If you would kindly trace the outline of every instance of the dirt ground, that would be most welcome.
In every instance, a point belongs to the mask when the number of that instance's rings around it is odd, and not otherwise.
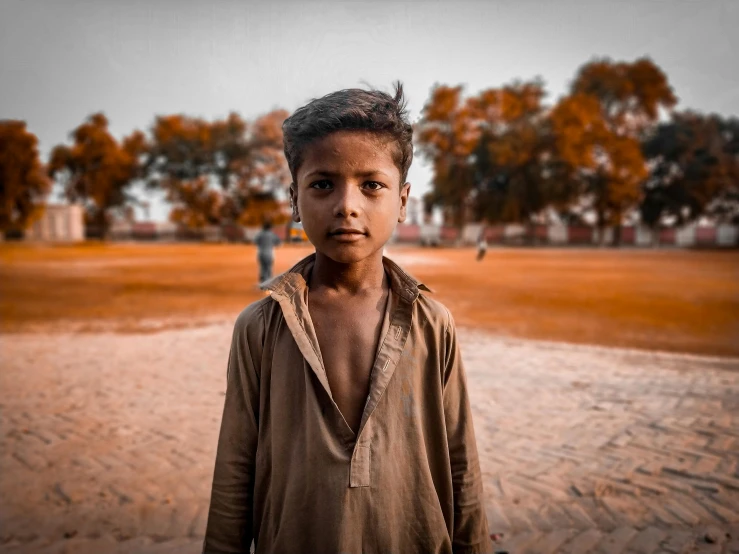
[[[427,249],[390,246],[387,253],[435,291],[435,296],[450,308],[458,324],[506,336],[716,355],[739,356],[739,252],[705,252],[666,250],[540,249],[492,249],[481,263],[475,262],[472,249]],[[88,244],[72,246],[38,246],[7,243],[0,245],[0,333],[39,331],[149,331],[202,325],[234,315],[262,294],[256,287],[257,273],[253,245],[187,244]],[[277,251],[275,272],[283,271],[312,250],[305,246],[285,246]]]
[[[468,380],[485,491],[486,512],[497,551],[522,554],[739,553],[739,252],[492,249],[479,264],[472,249],[389,248],[387,254],[430,287],[456,318]],[[197,554],[201,549],[224,391],[226,359],[235,316],[248,303],[259,298],[254,248],[243,245],[90,244],[73,247],[0,244],[0,552],[11,554]],[[310,252],[306,247],[285,246],[277,251],[276,271],[281,272]]]
[[[739,553],[739,360],[576,345],[499,337],[460,327],[460,344],[468,381],[483,482],[486,512],[496,551],[517,554],[578,554]],[[3,367],[0,383],[0,554],[197,554],[201,552],[223,402],[232,320],[215,324],[143,334],[103,333],[0,334]]]

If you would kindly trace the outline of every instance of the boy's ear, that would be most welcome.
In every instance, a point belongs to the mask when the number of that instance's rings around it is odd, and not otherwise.
[[[298,207],[298,202],[297,187],[295,183],[291,183],[289,189],[289,194],[291,210],[291,217],[294,222],[300,222],[300,217]]]
[[[398,224],[404,222],[407,216],[407,203],[410,191],[411,185],[408,181],[401,187],[400,198],[401,202],[398,220]]]

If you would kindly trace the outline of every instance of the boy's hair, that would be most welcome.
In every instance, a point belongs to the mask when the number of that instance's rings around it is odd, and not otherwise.
[[[406,182],[407,174],[413,158],[413,147],[412,143],[413,129],[409,123],[402,83],[396,82],[394,96],[378,90],[347,89],[334,92],[312,101],[295,111],[283,124],[283,136],[284,150],[293,181],[297,182],[297,172],[302,162],[305,148],[312,142],[337,131],[346,130],[361,130],[387,136],[396,144],[393,159],[400,172],[401,184]]]
[[[270,230],[272,227],[272,222],[269,220],[265,220],[263,223],[263,227],[262,225],[263,230]]]

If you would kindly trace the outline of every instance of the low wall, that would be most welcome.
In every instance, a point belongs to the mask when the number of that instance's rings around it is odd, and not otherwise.
[[[689,248],[739,248],[739,226],[734,225],[702,226],[692,224],[679,229],[671,228],[655,230],[639,226],[623,226],[617,234],[613,228],[606,228],[604,232],[605,243],[610,244],[620,233],[620,246],[653,247],[659,246]],[[228,242],[252,242],[260,228],[235,225],[211,226],[200,229],[191,229],[169,223],[139,222],[131,224],[118,223],[110,228],[111,240],[138,240]],[[484,227],[484,234],[487,244],[545,246],[592,246],[600,244],[598,229],[585,226],[545,225],[490,225]],[[400,244],[414,244],[475,245],[483,229],[481,224],[469,224],[460,229],[450,226],[399,224],[394,231],[391,241]],[[288,229],[284,224],[271,229],[284,241]]]
[[[655,230],[642,226],[624,226],[620,228],[620,245],[638,247],[673,246],[687,248],[739,248],[739,227],[734,225],[702,226],[692,224],[679,229],[671,228]],[[520,225],[489,225],[484,228],[485,239],[490,244],[520,245],[583,246],[599,245],[601,243],[599,230],[588,226],[543,225],[533,225],[528,227]],[[469,224],[460,229],[443,226],[437,228],[442,243],[457,243],[458,237],[463,245],[473,245],[477,243],[484,226],[480,224]],[[399,224],[394,235],[396,243],[418,243],[419,226]],[[605,244],[612,244],[618,234],[614,228],[606,227],[603,233]]]

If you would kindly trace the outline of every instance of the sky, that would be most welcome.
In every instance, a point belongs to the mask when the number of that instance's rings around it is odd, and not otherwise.
[[[544,78],[551,103],[564,94],[579,67],[596,56],[629,61],[648,54],[665,72],[680,101],[677,108],[739,116],[739,32],[739,0],[501,1],[355,1],[145,0],[0,0],[0,119],[22,119],[37,137],[44,161],[54,145],[68,141],[70,131],[96,110],[106,113],[112,133],[119,138],[136,129],[149,130],[155,116],[176,113],[215,119],[234,111],[249,119],[279,107],[292,111],[312,99],[338,89],[369,86],[390,92],[394,80],[404,82],[412,122],[417,120],[434,84],[463,85],[470,94],[519,79]],[[432,175],[429,166],[417,157],[409,173],[413,197],[427,192]],[[168,206],[153,197],[150,219],[167,220]]]

